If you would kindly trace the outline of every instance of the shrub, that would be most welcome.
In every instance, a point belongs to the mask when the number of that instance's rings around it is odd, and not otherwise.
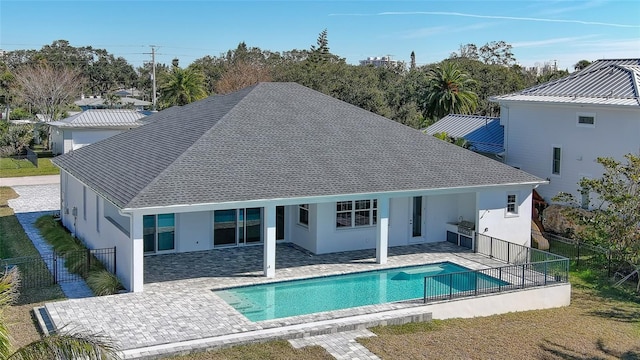
[[[92,271],[89,275],[86,282],[96,296],[101,296],[114,294],[124,289],[115,275],[106,270],[101,270],[97,271]]]

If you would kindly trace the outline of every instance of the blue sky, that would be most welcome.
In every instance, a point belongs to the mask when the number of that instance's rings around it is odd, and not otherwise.
[[[411,51],[415,51],[418,65],[436,62],[447,57],[462,44],[473,43],[479,46],[491,41],[503,40],[512,45],[515,57],[524,67],[556,61],[559,68],[572,70],[572,65],[583,58],[591,61],[601,58],[640,58],[640,1],[630,0],[596,1],[506,1],[277,1],[106,1],[55,1],[1,0],[0,5],[0,50],[39,49],[57,39],[69,40],[72,46],[91,46],[105,49],[137,66],[150,59],[150,45],[157,45],[158,62],[169,64],[175,56],[183,67],[205,55],[217,56],[243,41],[248,45],[275,51],[309,48],[323,29],[327,28],[330,50],[353,64],[366,57],[391,55],[393,59],[409,61]]]

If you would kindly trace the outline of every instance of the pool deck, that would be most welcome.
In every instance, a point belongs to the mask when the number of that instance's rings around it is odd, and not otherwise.
[[[144,292],[80,299],[73,299],[45,304],[45,309],[54,327],[102,334],[112,338],[122,351],[125,358],[155,358],[163,355],[229,346],[234,344],[281,339],[299,339],[304,337],[348,331],[361,331],[371,326],[430,319],[430,314],[421,303],[411,302],[376,305],[258,322],[251,322],[215,294],[213,290],[236,286],[339,274],[448,261],[473,269],[479,269],[503,265],[502,263],[445,242],[390,248],[387,264],[375,264],[375,250],[354,251],[331,254],[315,255],[286,244],[278,244],[276,252],[276,278],[262,277],[263,246],[257,246],[145,257],[145,279]],[[364,351],[359,358],[377,358]],[[362,352],[352,341],[346,345]],[[309,294],[311,299],[323,294]],[[294,345],[301,346],[306,342],[298,341]]]

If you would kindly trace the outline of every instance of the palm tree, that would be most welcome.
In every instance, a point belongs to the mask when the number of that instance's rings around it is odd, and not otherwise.
[[[430,70],[427,75],[428,83],[428,92],[425,101],[425,108],[427,113],[427,117],[436,118],[440,118],[452,113],[461,114],[470,114],[474,112],[478,104],[478,97],[475,92],[468,90],[470,86],[476,83],[469,75],[459,70],[456,64],[452,62],[445,62],[435,68]]]
[[[8,329],[3,315],[5,310],[15,302],[19,295],[18,288],[20,283],[18,269],[14,267],[4,273],[0,279],[0,360],[34,360],[41,359],[64,360],[80,359],[97,360],[120,359],[117,350],[109,340],[99,335],[66,332],[53,334],[42,338],[12,352]]]
[[[177,66],[173,66],[171,71],[165,75],[160,80],[160,100],[165,107],[177,105],[181,106],[199,100],[204,99],[207,95],[205,88],[205,79],[203,74],[195,69],[189,68],[183,69]]]

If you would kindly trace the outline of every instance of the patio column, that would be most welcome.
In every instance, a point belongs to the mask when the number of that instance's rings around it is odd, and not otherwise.
[[[377,227],[376,234],[377,232],[376,251],[376,262],[379,264],[387,264],[388,244],[388,238],[389,216],[389,198],[383,197],[377,200],[378,204],[378,216]]]
[[[128,283],[127,287],[130,292],[143,292],[144,258],[143,224],[143,216],[134,212],[131,217],[131,246],[129,263],[123,274],[123,280]],[[118,260],[126,256],[119,255]]]
[[[263,230],[264,232],[263,236],[264,242],[264,258],[263,262],[264,270],[264,275],[267,277],[275,277],[276,249],[276,206],[271,204],[264,207],[263,210],[264,225]]]

